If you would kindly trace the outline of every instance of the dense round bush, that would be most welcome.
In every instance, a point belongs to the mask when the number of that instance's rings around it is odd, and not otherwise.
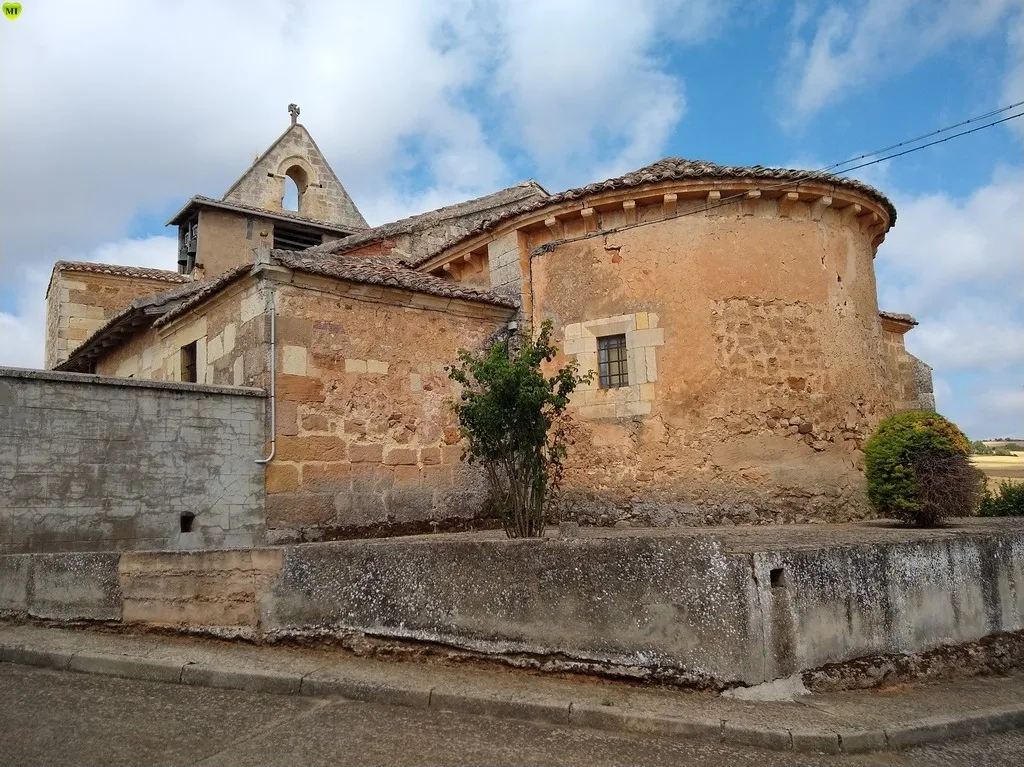
[[[955,424],[934,412],[912,411],[890,416],[881,423],[865,447],[866,465],[869,498],[879,514],[921,526],[934,526],[949,516],[968,516],[978,508],[984,488],[984,476],[969,461],[971,444]]]
[[[1002,480],[995,494],[987,489],[981,502],[980,511],[980,516],[1024,516],[1024,484],[1020,483],[1015,484],[1007,480]]]

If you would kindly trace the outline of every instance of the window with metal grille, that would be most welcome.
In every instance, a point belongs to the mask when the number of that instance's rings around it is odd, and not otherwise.
[[[612,388],[628,386],[628,374],[626,340],[624,334],[598,337],[598,350],[599,384],[601,388]]]

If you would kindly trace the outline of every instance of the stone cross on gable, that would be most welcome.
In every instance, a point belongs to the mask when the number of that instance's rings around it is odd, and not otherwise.
[[[292,103],[288,105],[288,111],[291,117],[291,124],[294,125],[297,123],[297,120],[300,113],[300,107],[296,104]]]

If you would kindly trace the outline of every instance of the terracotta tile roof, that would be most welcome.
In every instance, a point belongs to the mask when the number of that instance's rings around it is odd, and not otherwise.
[[[528,199],[496,216],[480,220],[470,231],[447,240],[413,262],[412,266],[419,266],[465,239],[485,232],[502,222],[521,214],[534,211],[551,204],[582,199],[596,194],[666,181],[706,179],[711,180],[725,179],[762,180],[782,186],[802,182],[816,182],[854,190],[883,206],[889,215],[891,225],[896,219],[895,207],[881,192],[863,182],[824,172],[754,166],[725,166],[710,162],[669,157],[626,174],[542,198]]]
[[[227,201],[199,195],[192,197],[172,218],[167,221],[167,225],[173,225],[180,224],[192,207],[210,207],[255,214],[265,218],[293,221],[300,224],[305,224],[339,233],[349,234],[364,231],[358,228],[347,226],[341,226],[337,224],[300,215],[294,211],[282,210],[272,210],[234,201]]]
[[[56,370],[75,372],[88,372],[91,364],[110,348],[119,344],[140,330],[150,327],[157,318],[174,306],[191,295],[202,289],[204,281],[192,281],[164,291],[135,299],[125,308],[110,318],[70,353],[68,360],[56,366]]]
[[[184,314],[237,279],[252,271],[254,264],[244,263],[215,277],[196,282],[197,289],[185,296],[184,300],[171,306],[153,322],[153,327],[159,327],[167,324],[176,318]]]
[[[514,203],[526,201],[546,200],[550,195],[537,181],[529,180],[490,194],[398,220],[375,227],[365,232],[310,248],[305,252],[322,253],[343,253],[356,247],[402,234],[406,234],[439,225],[448,220],[464,218]]]
[[[912,315],[904,313],[897,313],[879,310],[878,315],[882,318],[915,326],[919,324],[919,323]]]
[[[516,299],[486,290],[461,286],[438,277],[411,269],[398,260],[388,257],[349,257],[326,254],[311,254],[307,251],[294,251],[274,250],[271,255],[280,264],[294,270],[353,282],[390,287],[455,299],[484,303],[509,308],[517,308],[519,304]]]
[[[158,280],[181,283],[191,282],[191,277],[174,271],[150,268],[86,262],[60,260],[55,263],[53,268],[54,272],[58,270],[105,274],[116,276],[120,276]]]

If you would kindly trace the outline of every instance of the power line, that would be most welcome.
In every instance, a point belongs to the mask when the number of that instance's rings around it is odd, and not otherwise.
[[[1024,111],[975,128],[957,133],[947,137],[880,158],[839,171],[836,175],[843,175],[857,169],[869,166],[890,159],[898,157],[951,140],[958,137],[966,135],[1024,116]]]
[[[1016,103],[970,118],[946,127],[931,131],[911,139],[907,139],[892,145],[845,160],[822,168],[819,172],[826,172],[832,169],[895,149],[908,144],[912,144],[929,137],[949,131],[980,120],[986,119],[1018,107],[1024,105],[1024,100]]]
[[[972,133],[1024,116],[1024,112],[1014,114],[996,121],[931,142],[845,169],[836,171],[831,170],[863,158],[872,157],[898,147],[918,142],[924,138],[944,133],[967,124],[994,116],[1023,105],[1024,100],[959,122],[895,144],[835,163],[815,171],[809,171],[801,175],[760,187],[760,191],[775,191],[787,188],[806,180],[816,179],[825,173],[840,176],[857,169],[870,166],[886,160],[901,156]],[[741,192],[723,198],[704,209],[695,210],[680,214],[676,217],[682,217],[715,209],[739,199],[745,198],[747,192]]]

